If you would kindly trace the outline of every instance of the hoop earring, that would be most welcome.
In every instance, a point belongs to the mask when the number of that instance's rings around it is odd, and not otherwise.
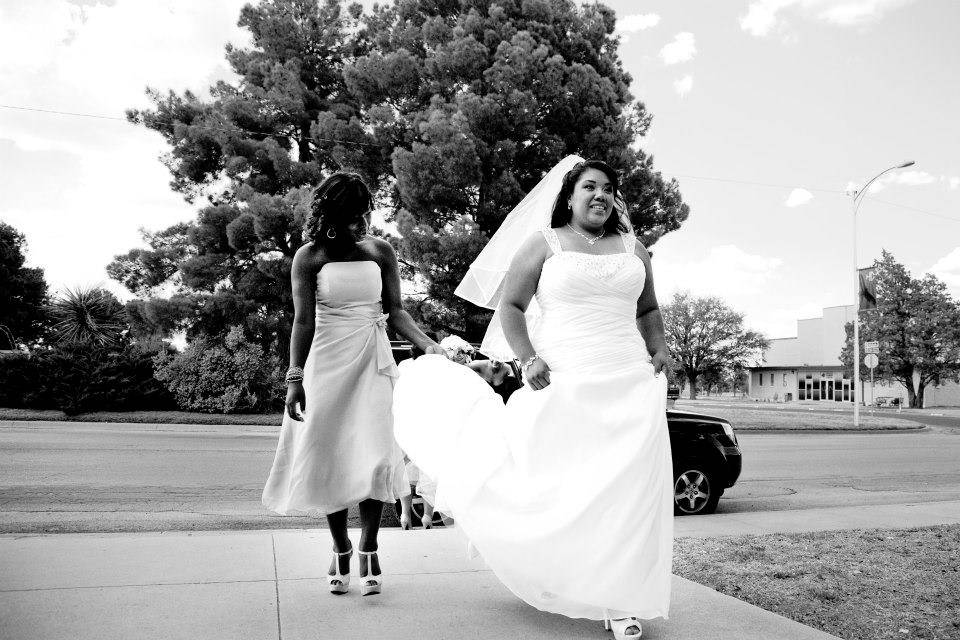
[[[329,227],[325,235],[329,239],[335,239],[337,236],[336,231],[331,227]]]

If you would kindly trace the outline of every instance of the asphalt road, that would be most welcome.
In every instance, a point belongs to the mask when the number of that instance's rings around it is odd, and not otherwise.
[[[259,503],[260,492],[274,453],[276,429],[257,427],[236,427],[67,423],[0,423],[0,533],[239,529],[317,526],[317,519],[272,516]],[[744,470],[740,480],[721,500],[719,512],[734,512],[873,504],[893,504],[960,499],[960,430],[934,429],[907,433],[744,433],[739,436],[744,455]]]

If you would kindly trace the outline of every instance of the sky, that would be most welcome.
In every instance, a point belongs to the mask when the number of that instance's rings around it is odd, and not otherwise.
[[[864,197],[857,218],[858,265],[867,267],[885,248],[917,275],[935,272],[960,300],[960,125],[959,40],[960,4],[954,0],[674,0],[654,1],[606,0],[617,13],[623,65],[633,78],[632,91],[654,117],[648,135],[638,141],[665,176],[676,178],[691,212],[688,222],[652,247],[658,296],[664,304],[676,290],[718,296],[744,315],[748,326],[772,338],[796,336],[796,319],[820,316],[821,308],[853,303],[853,231],[851,198],[844,193],[890,166],[913,159],[915,166],[885,175]],[[194,217],[197,210],[169,188],[169,174],[158,158],[167,150],[159,134],[122,122],[125,108],[149,106],[144,88],[204,93],[214,81],[233,78],[224,58],[223,44],[249,42],[236,23],[243,0],[0,0],[0,201],[0,219],[26,235],[29,265],[42,267],[53,290],[100,284],[129,297],[103,270],[111,258],[141,244],[139,229],[159,230]],[[101,119],[4,108],[17,107],[107,116]]]

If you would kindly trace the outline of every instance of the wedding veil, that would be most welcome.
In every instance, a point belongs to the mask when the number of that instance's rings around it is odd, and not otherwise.
[[[479,350],[490,358],[502,361],[511,361],[515,357],[505,338],[500,321],[500,314],[497,308],[502,294],[504,279],[515,254],[522,244],[533,234],[550,225],[553,207],[567,172],[585,159],[575,155],[569,155],[556,164],[507,216],[499,228],[471,265],[467,273],[455,291],[456,295],[475,304],[495,311],[487,329]],[[536,323],[541,311],[534,297],[529,303],[526,313],[528,328]]]

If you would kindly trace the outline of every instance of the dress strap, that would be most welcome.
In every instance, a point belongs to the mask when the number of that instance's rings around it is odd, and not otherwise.
[[[562,249],[559,238],[555,230],[550,227],[541,228],[541,231],[548,245],[554,254],[562,253]]]
[[[635,253],[636,237],[633,233],[629,232],[621,233],[621,237],[623,244],[626,253],[631,254]]]

